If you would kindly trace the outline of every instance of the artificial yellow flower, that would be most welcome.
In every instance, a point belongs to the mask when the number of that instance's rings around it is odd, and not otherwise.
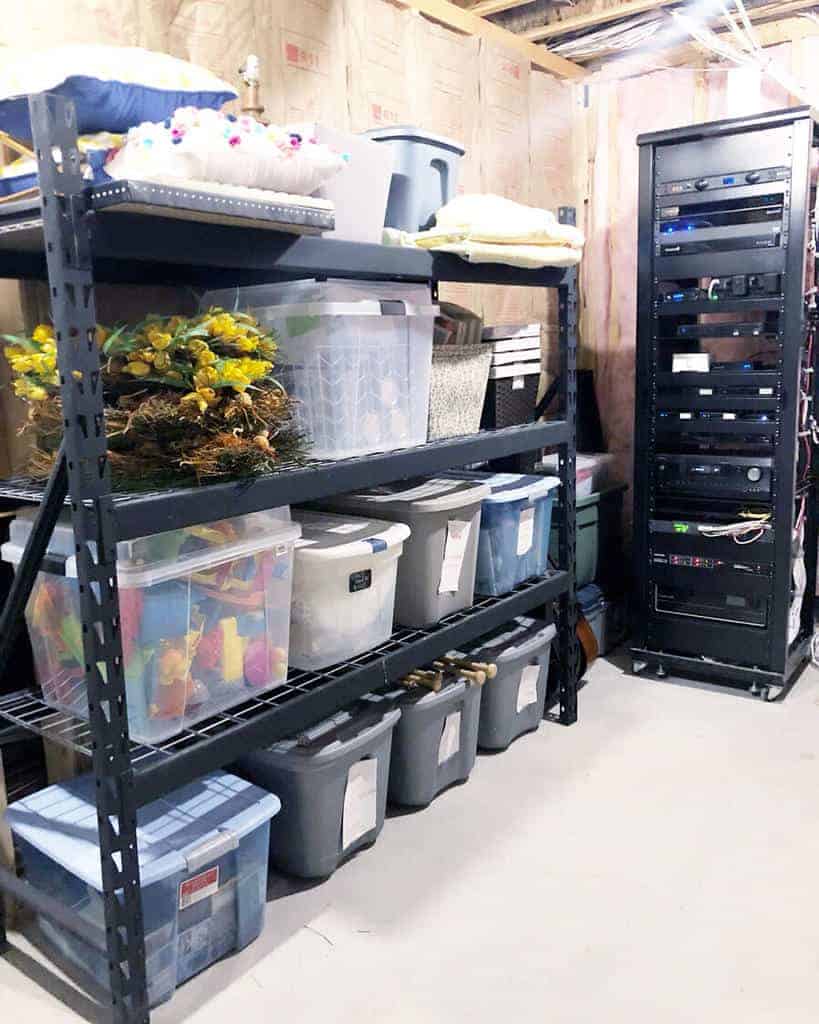
[[[196,358],[198,367],[203,367],[211,365],[216,362],[218,357],[213,352],[206,348],[200,352],[198,354]]]
[[[13,382],[13,388],[16,395],[36,401],[40,401],[46,399],[48,394],[45,388],[41,386],[25,380],[17,380]]]
[[[95,329],[95,338],[96,344],[101,348],[110,335],[110,331],[98,324]]]
[[[13,371],[17,373],[24,373],[31,372],[34,368],[33,357],[28,355],[23,356],[15,356],[10,360],[10,364]]]
[[[54,338],[54,331],[52,325],[42,324],[36,325],[36,327],[32,335],[33,340],[38,343],[47,341]]]
[[[158,330],[149,330],[148,334],[148,338],[152,347],[157,350],[163,351],[170,346],[172,339],[172,335]]]
[[[186,347],[191,354],[196,357],[202,352],[209,349],[207,343],[199,339],[193,339],[188,341]]]
[[[244,335],[245,336],[239,335],[234,339],[234,343],[239,350],[247,353],[254,352],[256,349],[258,344],[257,339]]]
[[[240,329],[230,314],[221,312],[209,320],[207,324],[208,332],[212,337],[220,337],[228,339],[233,338],[240,333]]]
[[[198,408],[200,413],[206,412],[208,408],[208,403],[206,399],[201,396],[196,392],[190,392],[182,397],[179,404],[188,405],[194,405]]]
[[[125,366],[125,371],[137,377],[145,377],[151,373],[152,368],[148,363],[138,360],[136,361],[130,362]]]
[[[154,358],[153,365],[157,371],[162,372],[166,370],[171,364],[171,359],[167,352],[163,351],[158,351]]]
[[[56,342],[50,339],[40,344],[40,348],[42,353],[56,356],[57,350]]]
[[[204,366],[194,374],[194,384],[198,387],[207,387],[216,384],[219,379],[219,375],[216,369],[212,366]]]
[[[183,317],[177,315],[170,318],[166,326],[167,331],[171,332],[171,334],[175,333],[178,329],[185,321]]]

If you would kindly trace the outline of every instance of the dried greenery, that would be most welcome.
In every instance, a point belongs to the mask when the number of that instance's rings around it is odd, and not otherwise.
[[[150,316],[133,327],[121,326],[112,331],[98,327],[109,456],[115,487],[149,487],[164,483],[204,482],[270,472],[283,462],[302,462],[306,444],[292,423],[292,401],[273,375],[276,341],[272,333],[264,331],[250,315],[213,308],[196,318]],[[52,327],[40,324],[29,337],[5,335],[5,353],[13,372],[13,390],[29,404],[28,428],[36,441],[29,470],[35,478],[44,478],[50,470],[62,436],[62,417],[57,366],[57,347]]]

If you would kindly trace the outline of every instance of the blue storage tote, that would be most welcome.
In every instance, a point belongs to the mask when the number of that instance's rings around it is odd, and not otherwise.
[[[226,773],[214,773],[138,810],[137,829],[149,1004],[153,1006],[170,998],[178,985],[225,955],[244,947],[258,936],[262,928],[266,889],[270,821],[280,809],[279,798]],[[4,815],[17,840],[28,881],[67,905],[100,930],[98,938],[92,945],[45,917],[38,918],[41,931],[64,958],[85,971],[99,986],[109,989],[108,965],[94,779],[89,774],[40,791],[12,805]]]
[[[549,567],[548,559],[551,521],[554,492],[561,482],[557,477],[515,474],[457,471],[449,475],[462,479],[470,479],[487,483],[492,493],[483,500],[475,588],[476,593],[485,596],[499,596],[509,592],[526,579],[544,575]]]

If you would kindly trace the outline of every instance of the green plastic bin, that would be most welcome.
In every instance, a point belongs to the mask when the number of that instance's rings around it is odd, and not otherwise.
[[[599,579],[602,570],[600,555],[602,545],[607,559],[614,559],[616,546],[618,560],[621,556],[622,537],[622,503],[627,484],[615,484],[576,500],[576,584],[578,588]],[[550,540],[550,557],[557,565],[558,555],[558,531],[553,519]]]

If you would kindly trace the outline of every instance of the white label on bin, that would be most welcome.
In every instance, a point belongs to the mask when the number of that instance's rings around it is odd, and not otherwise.
[[[540,665],[531,665],[523,668],[518,688],[516,708],[518,713],[536,702],[538,698],[537,690],[537,686],[540,674]]]
[[[774,394],[774,389],[769,387],[764,388],[759,388],[759,396],[768,396]]]
[[[370,524],[365,521],[359,521],[344,523],[327,529],[327,533],[340,534],[344,535],[353,533],[363,529]]]
[[[348,772],[344,799],[342,825],[342,849],[346,849],[359,838],[376,827],[377,819],[377,759],[369,758],[357,762],[351,766]]]
[[[525,380],[524,376],[515,376],[512,380],[512,390],[519,390],[525,388]]]
[[[447,533],[440,579],[438,590],[439,594],[458,592],[460,577],[471,527],[471,521],[449,520],[447,527]]]
[[[438,754],[438,764],[441,765],[455,755],[460,750],[461,712],[457,711],[449,714],[444,721]]]
[[[181,882],[179,888],[179,909],[183,910],[206,898],[215,894],[219,888],[219,869],[217,865]]]
[[[516,552],[519,557],[528,553],[531,549],[533,544],[535,507],[521,509],[519,521]]]

